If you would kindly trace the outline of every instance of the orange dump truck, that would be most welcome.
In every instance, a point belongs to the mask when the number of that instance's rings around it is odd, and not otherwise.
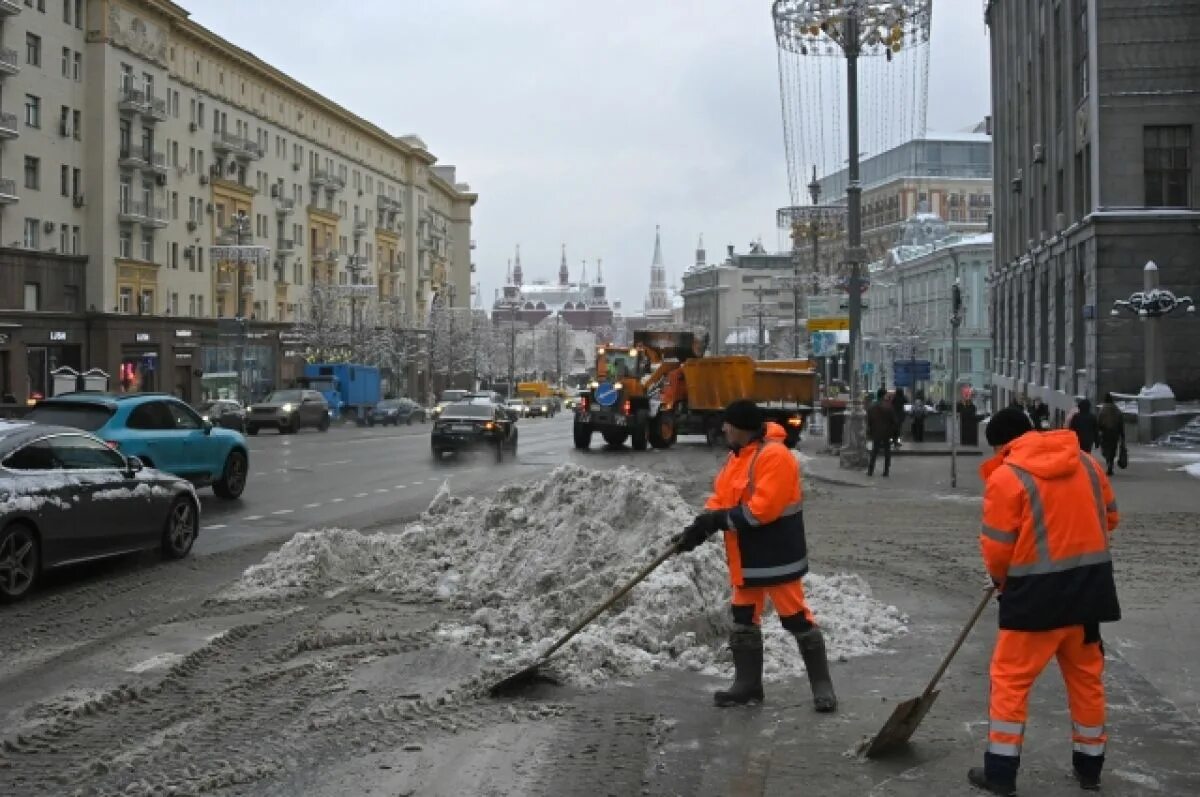
[[[787,430],[789,446],[796,444],[815,399],[816,379],[808,360],[757,361],[747,356],[703,357],[704,344],[688,333],[636,332],[630,349],[598,348],[597,381],[581,395],[574,422],[574,446],[588,448],[593,434],[598,432],[609,445],[621,445],[628,439],[636,451],[647,447],[666,448],[674,444],[679,434],[702,434],[713,444],[721,439],[721,412],[734,399],[751,398],[759,404],[768,419],[778,422]]]

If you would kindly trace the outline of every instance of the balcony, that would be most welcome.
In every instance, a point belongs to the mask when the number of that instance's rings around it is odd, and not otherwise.
[[[317,168],[310,171],[310,182],[315,188],[330,187],[331,174],[326,170]]]
[[[15,0],[0,0],[0,15],[15,16],[21,12],[21,5]]]
[[[276,214],[281,217],[291,216],[295,210],[295,200],[290,198],[284,198],[279,200],[278,204],[276,206]]]
[[[356,238],[361,238],[367,235],[369,227],[365,221],[360,222],[355,222],[353,226],[353,236]]]
[[[0,112],[0,139],[14,139],[20,136],[20,129],[18,117],[14,113]]]
[[[168,116],[167,103],[165,99],[148,96],[145,104],[143,108],[143,116],[150,120],[159,121],[167,121]]]
[[[229,270],[219,270],[216,276],[216,287],[218,291],[225,292],[233,289],[234,274]]]
[[[218,153],[227,153],[241,160],[257,160],[263,157],[262,148],[255,142],[239,136],[222,131],[214,132],[213,143],[214,150]]]
[[[402,211],[402,204],[397,200],[382,194],[377,197],[378,202],[377,206],[380,213],[398,213]]]
[[[168,221],[166,209],[142,202],[124,201],[119,201],[118,214],[118,220],[125,223],[137,223],[146,228],[162,228],[167,226]]]
[[[124,85],[120,87],[118,95],[118,107],[121,112],[126,113],[142,113],[146,105],[146,95],[141,89],[137,89],[130,85]]]
[[[290,255],[294,253],[295,249],[295,241],[292,239],[287,239],[281,238],[277,240],[276,252],[281,255]]]
[[[144,151],[143,156],[150,171],[159,174],[166,175],[168,172],[165,153],[150,151]]]
[[[119,152],[119,165],[123,168],[133,168],[140,169],[149,167],[149,161],[144,150],[140,147],[134,147],[129,149],[121,149]]]
[[[0,76],[9,75],[15,75],[19,74],[21,70],[19,56],[16,50],[9,48],[0,48]]]
[[[336,263],[338,259],[338,254],[336,250],[324,247],[314,247],[311,254],[311,260],[315,263],[319,262],[332,263]]]
[[[19,197],[17,193],[17,188],[15,180],[8,178],[0,178],[0,205],[11,204],[19,201]]]

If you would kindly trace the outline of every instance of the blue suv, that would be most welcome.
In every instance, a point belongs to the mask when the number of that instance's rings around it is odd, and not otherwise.
[[[56,396],[39,402],[26,416],[26,420],[72,427],[92,432],[126,456],[136,456],[147,466],[183,477],[198,486],[211,486],[217,496],[226,499],[237,499],[245,488],[248,471],[248,448],[244,437],[239,432],[214,426],[202,418],[185,402],[167,394],[108,394],[80,392]]]

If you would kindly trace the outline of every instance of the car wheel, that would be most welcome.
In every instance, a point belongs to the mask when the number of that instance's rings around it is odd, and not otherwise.
[[[406,423],[407,427],[412,425],[412,416],[411,413],[407,418]],[[398,419],[397,421],[397,426],[398,424]]]
[[[644,451],[647,447],[647,429],[643,426],[637,426],[632,431],[630,437],[631,447],[636,451]]]
[[[329,431],[330,423],[330,418],[327,412],[321,419],[318,425],[318,431],[323,432]]]
[[[231,451],[226,459],[221,477],[213,483],[213,490],[218,497],[230,500],[237,499],[243,492],[246,484],[248,465],[247,456],[239,451]]]
[[[247,425],[245,428],[245,433],[250,436],[256,436],[259,430],[257,426],[251,425]]]
[[[573,438],[575,449],[589,449],[592,436],[592,430],[589,426],[575,422],[573,429]]]
[[[8,526],[0,535],[0,602],[14,602],[22,599],[33,589],[40,572],[39,549],[36,535],[32,529],[21,523],[15,523]]]
[[[198,532],[199,517],[195,504],[185,496],[178,496],[172,504],[165,525],[162,542],[162,550],[164,558],[176,560],[186,557],[191,549]]]

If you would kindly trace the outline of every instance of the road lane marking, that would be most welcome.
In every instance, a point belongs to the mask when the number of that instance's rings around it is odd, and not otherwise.
[[[390,488],[379,488],[374,491],[378,494],[385,493],[390,492]]]
[[[268,472],[264,471],[260,471],[262,472],[255,472],[252,476],[259,477],[267,475],[268,475]]]
[[[363,498],[368,496],[369,494],[365,492],[361,492],[352,496],[355,498]]]
[[[331,503],[338,503],[343,502],[347,499],[343,498],[338,497],[340,498],[335,498],[331,499]]]
[[[271,512],[272,515],[283,515],[290,514],[295,511],[291,509],[282,509]]]
[[[227,524],[212,524],[212,525],[203,526],[202,530],[208,531],[213,530],[217,530],[222,529],[227,527]]]
[[[407,485],[401,484],[397,485],[395,485],[394,489],[406,489]]]
[[[311,509],[320,507],[322,505],[319,503],[308,503],[310,504],[306,504],[303,508],[307,509]]]
[[[251,515],[243,518],[243,520],[248,521],[255,521],[263,519],[264,516],[260,515]]]
[[[424,480],[417,480],[412,483],[415,487],[415,485],[419,485],[424,483]]]

